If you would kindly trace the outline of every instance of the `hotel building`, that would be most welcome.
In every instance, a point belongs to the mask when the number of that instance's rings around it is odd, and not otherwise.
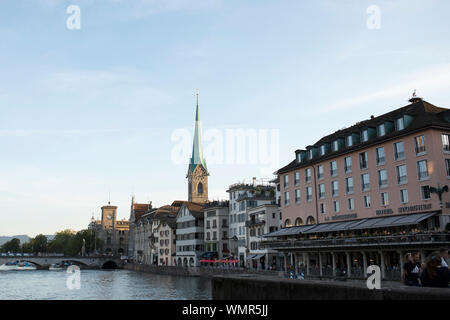
[[[343,271],[347,276],[364,277],[368,264],[380,265],[383,278],[398,278],[405,253],[414,250],[420,251],[423,259],[431,250],[450,245],[448,234],[444,232],[449,229],[450,215],[450,192],[440,193],[441,188],[449,184],[450,174],[450,110],[435,106],[419,98],[412,98],[409,105],[380,116],[371,118],[322,138],[315,144],[295,152],[295,160],[278,170],[280,186],[283,229],[266,235],[262,246],[283,252],[285,257],[284,266],[292,266],[298,271],[303,270],[307,275],[334,276]]]

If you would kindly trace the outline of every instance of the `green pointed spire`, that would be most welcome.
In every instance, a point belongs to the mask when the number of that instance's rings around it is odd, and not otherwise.
[[[197,90],[196,98],[197,98],[196,110],[195,127],[194,132],[193,147],[192,156],[191,156],[189,168],[190,172],[193,172],[197,166],[197,165],[201,164],[207,172],[206,160],[203,157],[202,143],[201,138],[201,132],[199,114],[199,110],[198,97],[199,95]]]

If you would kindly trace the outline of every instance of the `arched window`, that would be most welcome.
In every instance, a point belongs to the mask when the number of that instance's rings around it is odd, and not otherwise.
[[[314,217],[310,216],[307,218],[306,224],[308,225],[315,224],[315,220]]]
[[[301,218],[297,218],[295,222],[295,226],[302,226],[303,224],[303,220]]]
[[[203,184],[200,182],[198,185],[197,189],[198,187],[198,190],[197,191],[199,195],[203,194]]]
[[[286,219],[285,222],[285,227],[292,227],[292,223],[291,223],[290,219]]]

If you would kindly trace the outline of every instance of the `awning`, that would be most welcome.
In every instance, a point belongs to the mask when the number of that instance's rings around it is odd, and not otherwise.
[[[218,256],[217,252],[206,252],[199,257],[202,259],[210,259],[214,257],[214,256]]]
[[[247,260],[253,259],[256,255],[249,255],[247,258]]]
[[[265,254],[259,254],[261,255],[256,255],[251,259],[253,260],[257,260],[261,259],[264,255]]]
[[[430,213],[423,213],[393,216],[372,218],[368,218],[364,219],[341,222],[326,223],[303,226],[299,226],[286,228],[283,228],[274,232],[263,235],[260,237],[278,237],[292,235],[332,232],[378,228],[401,226],[410,225],[415,225],[428,218],[436,214],[436,212],[432,212]]]

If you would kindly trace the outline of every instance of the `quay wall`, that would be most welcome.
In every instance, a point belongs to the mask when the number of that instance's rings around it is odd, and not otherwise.
[[[150,265],[144,264],[136,264],[128,263],[123,266],[124,269],[132,270],[134,271],[151,273],[156,274],[163,274],[168,275],[183,276],[204,277],[211,278],[218,275],[233,275],[248,274],[252,274],[251,271],[240,269],[226,269],[216,268],[194,267],[163,266]],[[275,271],[265,271],[261,274],[272,276],[280,276],[279,272]]]
[[[212,299],[215,300],[443,300],[450,300],[450,289],[414,287],[409,287],[398,284],[383,286],[383,282],[380,290],[369,290],[364,282],[357,283],[355,282],[348,283],[335,281],[311,280],[297,280],[272,277],[262,277],[255,275],[228,275],[226,276],[216,276],[212,278]]]

